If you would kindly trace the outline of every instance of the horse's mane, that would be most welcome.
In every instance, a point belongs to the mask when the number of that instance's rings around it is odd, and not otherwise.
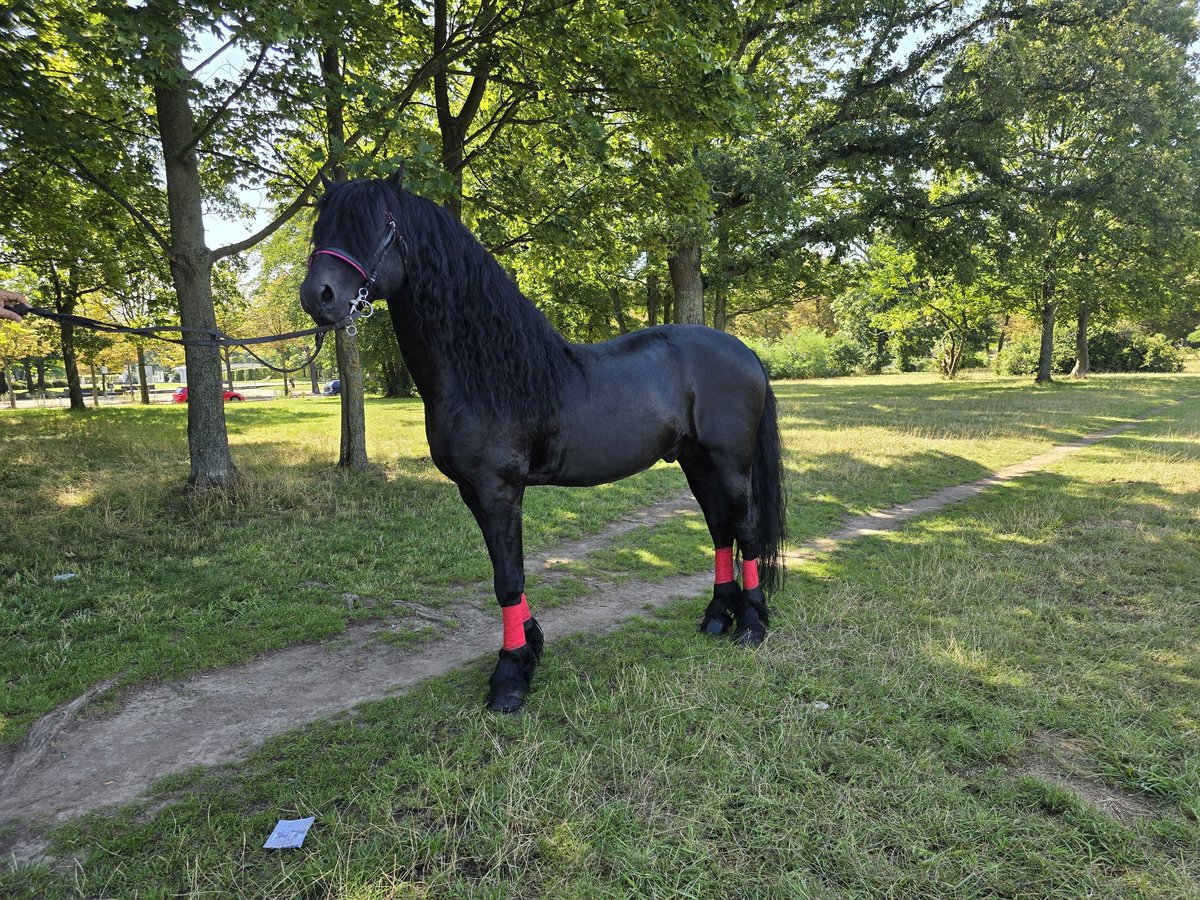
[[[524,419],[534,415],[544,420],[554,414],[565,372],[577,364],[571,347],[472,234],[437,204],[376,179],[358,179],[326,192],[319,204],[313,239],[316,246],[338,245],[365,260],[374,254],[389,215],[396,221],[398,239],[405,241],[407,273],[400,297],[389,298],[396,326],[414,330],[422,348],[448,362],[467,400]]]

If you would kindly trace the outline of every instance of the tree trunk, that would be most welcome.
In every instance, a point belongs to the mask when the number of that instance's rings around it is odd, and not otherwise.
[[[316,361],[314,360],[309,363],[309,373],[311,389],[311,393],[317,396],[320,392],[318,381],[318,374]]]
[[[1036,383],[1049,383],[1053,381],[1053,343],[1055,315],[1058,304],[1054,299],[1054,288],[1048,283],[1043,284],[1042,303],[1040,307],[1041,321],[1041,339],[1039,357],[1039,364]]]
[[[141,403],[144,405],[150,405],[150,393],[147,378],[144,347],[140,344],[136,346],[137,362],[139,377]]]
[[[35,362],[35,366],[37,374],[37,388],[38,392],[44,394],[46,390],[45,376],[46,368],[46,362],[44,357],[38,357]]]
[[[623,335],[629,333],[628,323],[623,308],[619,287],[612,286],[609,290],[610,296],[619,333]]]
[[[667,295],[662,302],[663,306],[662,315],[662,324],[672,324],[674,321],[673,316],[674,310],[671,295]]]
[[[365,468],[369,463],[365,441],[365,417],[362,366],[356,337],[348,335],[344,328],[335,331],[335,346],[340,382],[341,436],[338,465],[347,468]],[[342,162],[344,150],[344,100],[339,52],[335,46],[325,47],[321,57],[322,76],[326,99],[327,136],[330,158],[335,160],[334,181],[345,181],[348,175]]]
[[[227,346],[223,348],[223,356],[226,380],[227,388],[232,391],[234,388],[234,379],[231,360],[231,349]]]
[[[713,328],[720,331],[725,331],[727,327],[727,316],[726,311],[728,287],[722,282],[716,285],[714,292],[714,307]]]
[[[442,144],[442,165],[452,182],[453,189],[445,204],[446,209],[460,222],[462,218],[463,188],[463,172],[466,138],[480,108],[490,77],[490,63],[485,59],[477,60],[471,74],[471,85],[457,114],[452,111],[447,66],[447,61],[444,56],[449,38],[449,30],[446,0],[434,0],[433,19],[433,53],[442,58],[434,72],[434,101]],[[496,123],[495,128],[501,127],[501,123]]]
[[[16,403],[14,379],[10,369],[9,361],[6,360],[3,373],[6,384],[8,400],[10,408],[15,410],[17,408]]]
[[[1081,379],[1088,376],[1090,369],[1090,361],[1087,337],[1088,326],[1090,317],[1090,303],[1085,299],[1081,299],[1077,317],[1076,359],[1074,367],[1071,373],[1072,377]]]
[[[69,396],[69,409],[74,410],[85,410],[86,405],[80,380],[78,365],[74,342],[74,325],[68,322],[59,322],[60,340]],[[55,310],[61,314],[73,314],[75,310],[75,298],[69,287],[64,289],[59,272],[52,266],[50,274],[54,290]]]
[[[704,306],[703,283],[701,269],[701,249],[699,243],[689,243],[678,246],[668,260],[674,295],[675,320],[682,324],[704,324]]]
[[[97,374],[95,365],[90,365],[91,390],[93,403],[93,408],[99,408],[100,404],[99,391],[99,386],[97,380]]]
[[[27,393],[33,391],[32,363],[30,356],[22,359],[22,366]]]
[[[648,326],[652,327],[658,324],[658,320],[660,300],[659,275],[657,271],[649,271],[646,278],[647,298]]]
[[[363,375],[357,338],[346,334],[345,329],[338,329],[335,333],[335,345],[340,376],[341,424],[341,442],[338,466],[359,469],[367,467],[369,462],[365,445],[365,413],[363,399]]]
[[[186,328],[216,329],[211,280],[213,257],[205,242],[203,215],[203,196],[197,157],[192,145],[195,128],[189,93],[190,81],[180,51],[187,41],[180,30],[169,48],[151,45],[149,54],[166,53],[173,55],[174,69],[162,69],[153,85],[164,164],[172,252],[170,268],[180,308],[180,324]],[[188,484],[194,488],[225,486],[237,476],[230,451],[224,411],[220,354],[215,348],[190,345],[185,347],[188,391],[188,439],[191,464]]]
[[[1005,330],[1009,324],[1010,318],[1009,314],[1006,313],[1002,321],[997,338],[996,354],[998,355],[1002,350],[1004,345],[1006,332]]]
[[[713,328],[720,331],[727,331],[727,304],[729,285],[727,273],[721,268],[714,287],[714,305]],[[729,226],[727,218],[723,217],[718,219],[717,242],[717,265],[721,267],[726,266],[729,258]]]

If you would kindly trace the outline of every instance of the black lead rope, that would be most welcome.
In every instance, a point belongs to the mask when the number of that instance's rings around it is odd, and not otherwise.
[[[389,211],[383,236],[378,243],[370,261],[365,266],[344,249],[329,247],[316,250],[309,256],[309,266],[317,255],[329,255],[348,263],[363,276],[364,283],[351,303],[351,312],[336,323],[283,334],[252,338],[236,338],[216,329],[181,326],[161,326],[131,327],[23,304],[11,308],[19,315],[33,315],[106,333],[125,334],[153,339],[183,346],[207,347],[217,350],[238,346],[266,368],[284,375],[305,370],[321,352],[325,335],[330,331],[344,327],[351,337],[357,333],[355,322],[359,318],[370,318],[374,308],[368,298],[377,278],[379,265],[384,255],[394,243],[398,243],[401,255],[407,263],[407,247],[403,237],[398,235],[395,221]],[[281,368],[268,363],[252,350],[250,346],[314,335],[316,339],[314,352],[297,368]],[[176,333],[181,337],[166,337],[161,332]],[[205,337],[187,337],[200,334]]]
[[[125,334],[157,340],[182,346],[206,347],[216,350],[232,347],[240,347],[265,368],[285,375],[305,370],[321,352],[326,334],[330,331],[351,325],[359,316],[360,310],[356,307],[352,313],[335,323],[283,334],[251,338],[236,338],[216,329],[181,326],[160,326],[130,327],[72,314],[60,313],[49,309],[21,304],[10,308],[19,315],[33,315],[105,333]],[[273,366],[252,350],[251,346],[316,335],[314,351],[296,369]],[[164,333],[178,333],[180,337],[167,337]],[[190,337],[186,335],[202,335],[205,337]]]

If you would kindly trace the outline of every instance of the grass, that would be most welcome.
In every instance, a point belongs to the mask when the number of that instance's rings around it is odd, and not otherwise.
[[[1196,635],[1200,573],[1200,401],[1191,399],[1134,430],[1055,464],[1050,470],[879,537],[862,539],[795,571],[777,602],[773,634],[761,651],[744,651],[694,634],[698,603],[681,604],[605,637],[562,641],[547,656],[525,713],[511,717],[487,716],[477,703],[483,668],[430,681],[402,698],[363,705],[353,712],[276,738],[239,765],[163,779],[149,802],[75,822],[57,832],[57,851],[81,857],[70,874],[33,870],[0,876],[0,893],[18,896],[687,897],[1200,897],[1200,647]],[[303,850],[275,855],[257,849],[277,818],[318,816]],[[1152,813],[1121,822],[1081,798],[1069,779],[1140,799]],[[995,438],[1021,444],[1048,429],[1070,429],[1066,413],[1033,408],[1014,418],[1013,433]],[[1073,770],[1058,781],[1030,774],[1048,734],[1074,749]],[[896,439],[937,440],[918,420],[896,417]],[[1036,395],[1076,403],[1098,395],[1068,388]],[[1128,416],[1164,399],[1158,393],[1116,413]],[[1094,429],[1097,414],[1075,406],[1073,414]],[[915,393],[958,389],[916,384]]]
[[[48,409],[0,413],[0,521],[9,523],[0,545],[0,744],[18,741],[35,718],[107,677],[128,685],[224,666],[291,643],[336,635],[351,621],[379,614],[372,609],[346,609],[342,593],[443,605],[461,593],[461,584],[490,580],[490,566],[475,524],[456,493],[428,460],[419,401],[374,401],[367,406],[372,472],[350,475],[336,470],[337,400],[232,405],[227,411],[236,459],[245,477],[236,491],[197,497],[184,495],[186,411],[181,407],[103,409],[73,414]],[[844,515],[906,500],[947,484],[966,481],[1060,441],[1131,416],[1194,389],[1189,377],[1110,377],[1037,389],[1017,378],[945,383],[926,375],[778,385],[792,494],[791,532],[798,541],[833,528]],[[595,531],[622,515],[684,488],[678,468],[662,464],[629,480],[589,490],[531,489],[524,504],[527,552]],[[698,518],[623,536],[611,549],[575,565],[580,575],[599,570],[646,578],[706,566],[710,548]],[[563,582],[548,602],[578,596],[584,582]]]
[[[36,409],[0,415],[0,521],[12,523],[0,541],[0,742],[18,741],[35,718],[102,679],[117,676],[120,686],[170,678],[236,662],[287,644],[336,635],[352,621],[378,614],[370,609],[347,610],[343,592],[443,605],[460,593],[460,584],[490,580],[490,566],[475,524],[450,483],[429,462],[418,401],[374,401],[368,405],[369,451],[377,466],[366,474],[350,475],[336,470],[337,400],[229,406],[230,437],[244,482],[232,492],[191,498],[180,489],[187,471],[184,408],[109,408],[77,414]],[[799,540],[831,529],[844,515],[913,498],[937,487],[978,477],[993,468],[1194,390],[1188,377],[1103,378],[1035,390],[1021,378],[945,383],[926,375],[778,385],[790,471],[793,536]],[[532,488],[525,502],[525,544],[528,552],[597,530],[623,514],[684,489],[679,469],[662,464],[634,478],[591,490]],[[663,528],[635,531],[592,559],[577,562],[580,575],[600,570],[646,577],[705,567],[711,550],[698,517]],[[578,595],[582,581],[561,584],[549,602]]]

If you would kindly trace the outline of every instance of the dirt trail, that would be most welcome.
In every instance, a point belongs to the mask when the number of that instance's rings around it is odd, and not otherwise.
[[[437,629],[441,635],[416,647],[400,648],[380,639],[404,625],[388,621],[357,624],[332,641],[290,647],[238,666],[177,681],[131,689],[112,714],[80,718],[86,705],[112,685],[103,683],[37,721],[22,744],[0,755],[0,825],[13,826],[0,841],[0,857],[18,863],[40,859],[47,843],[39,836],[52,826],[92,810],[137,798],[157,778],[194,766],[210,766],[242,759],[269,737],[371,700],[396,695],[425,680],[496,652],[499,617],[480,584],[465,591],[473,600],[436,611],[401,603],[409,621]],[[839,530],[788,551],[789,560],[800,560],[832,550],[842,541],[893,530],[912,517],[935,511],[1045,467],[1071,453],[1128,430],[1170,406],[1057,447],[974,482],[948,487],[920,500],[850,519]],[[709,592],[711,574],[707,571],[660,581],[594,585],[596,590],[567,606],[536,611],[549,641],[580,632],[597,633],[615,628],[647,609]],[[552,571],[555,564],[601,548],[617,535],[698,509],[689,494],[665,500],[594,535],[529,558],[529,571]]]

